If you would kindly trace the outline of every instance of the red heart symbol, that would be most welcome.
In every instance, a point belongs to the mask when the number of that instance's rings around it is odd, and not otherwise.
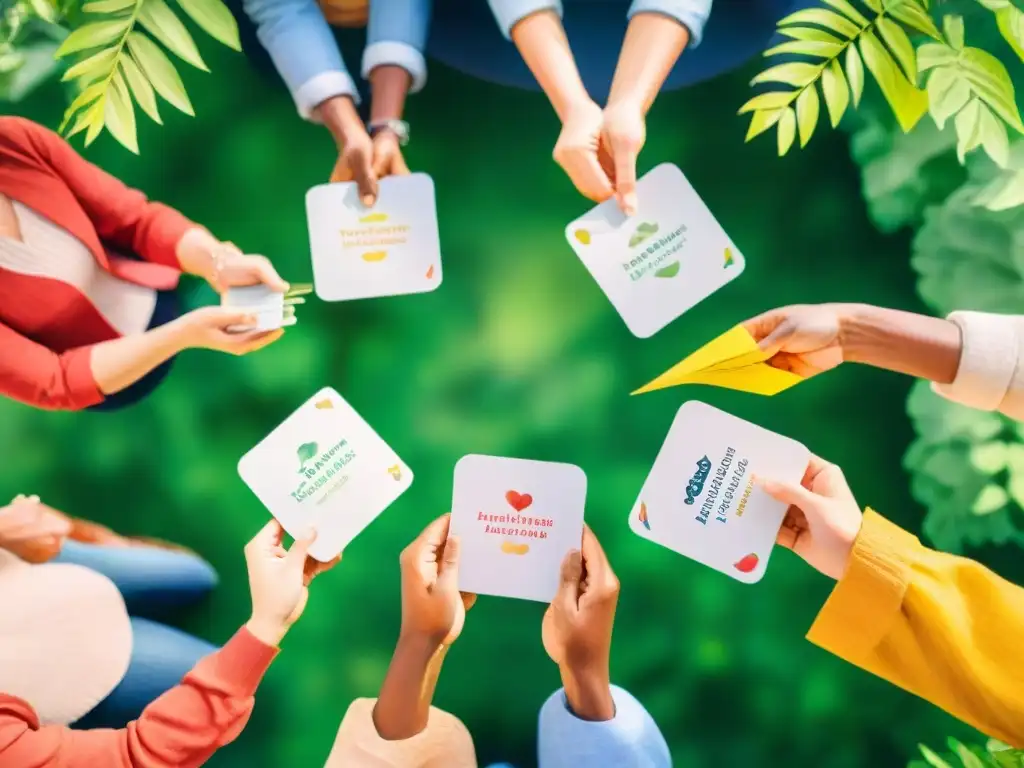
[[[740,559],[734,566],[737,570],[743,573],[750,573],[757,567],[759,560],[758,555],[751,553]]]
[[[532,496],[529,494],[521,494],[513,490],[511,490],[506,493],[505,497],[508,503],[517,511],[521,511],[527,508],[532,504],[533,500]]]

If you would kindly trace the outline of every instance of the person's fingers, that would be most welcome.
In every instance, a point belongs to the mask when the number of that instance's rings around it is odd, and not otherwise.
[[[792,550],[795,546],[798,538],[798,531],[795,529],[784,524],[780,529],[776,539],[776,544]]]
[[[758,481],[766,493],[775,499],[800,510],[806,515],[816,515],[820,513],[825,500],[816,494],[801,485],[790,484],[759,477]]]
[[[477,600],[477,596],[475,593],[461,592],[460,595],[464,606],[464,610],[468,612],[475,604]]]
[[[296,539],[287,553],[286,558],[292,566],[305,573],[305,568],[310,548],[316,540],[317,536],[316,530],[311,528],[306,535]]]
[[[373,205],[377,196],[377,178],[372,165],[372,153],[360,151],[349,160],[353,165],[353,172],[362,204],[368,207]]]
[[[340,155],[332,171],[330,178],[330,183],[349,182],[354,181],[354,175],[344,155]]]
[[[589,526],[585,524],[583,534],[581,551],[584,567],[587,577],[591,582],[603,580],[611,573],[610,562],[599,541]]]
[[[393,175],[409,175],[411,172],[409,167],[404,159],[404,157],[400,151],[396,151],[393,157],[391,171]]]
[[[580,583],[583,570],[583,556],[581,550],[571,550],[562,561],[560,572],[560,580],[556,600],[561,603],[564,609],[574,613],[578,606]]]
[[[251,257],[253,260],[253,266],[260,283],[265,285],[275,291],[281,292],[285,292],[289,289],[289,284],[281,278],[272,264],[265,256],[257,255]]]
[[[255,325],[257,321],[257,316],[246,310],[218,306],[205,309],[208,314],[206,318],[210,327],[222,330],[235,326],[248,327]]]
[[[340,554],[328,562],[322,562],[312,557],[307,556],[304,568],[304,585],[309,586],[313,579],[331,569],[341,561],[342,555]]]
[[[247,547],[255,549],[269,550],[276,546],[279,546],[283,537],[284,529],[276,518],[271,518],[265,526],[256,534]]]
[[[609,140],[614,164],[614,185],[616,197],[620,207],[627,216],[631,216],[636,213],[638,204],[636,192],[636,165],[639,148],[632,138],[613,135]]]
[[[281,338],[284,333],[284,329],[279,329],[272,331],[253,331],[239,334],[237,338],[231,339],[232,348],[231,351],[237,355],[245,355],[259,350],[267,346]]]
[[[443,558],[440,567],[438,579],[439,585],[456,588],[458,583],[458,577],[461,552],[461,543],[458,536],[450,536],[444,546]]]
[[[422,532],[417,539],[422,543],[438,549],[444,545],[449,533],[450,527],[450,514],[445,514],[431,522]]]
[[[757,343],[762,352],[770,356],[774,355],[780,351],[784,345],[797,331],[797,325],[791,318],[785,317],[780,320],[777,325]]]
[[[587,198],[595,202],[602,202],[614,196],[614,189],[608,176],[601,167],[595,152],[584,150],[580,150],[568,155],[562,167],[578,191]]]

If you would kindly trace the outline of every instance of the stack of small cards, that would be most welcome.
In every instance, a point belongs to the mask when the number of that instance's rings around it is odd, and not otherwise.
[[[631,394],[639,394],[683,384],[702,384],[766,395],[774,395],[803,381],[802,377],[792,372],[773,367],[767,362],[770,356],[760,349],[758,343],[743,326],[736,326],[725,333],[716,338],[652,381]]]
[[[568,464],[468,454],[455,466],[453,498],[449,535],[460,537],[459,589],[465,592],[550,602],[557,593],[562,561],[570,551],[581,548],[587,480],[581,468]]]
[[[294,537],[302,537],[313,527],[318,537],[309,552],[315,559],[326,562],[337,556],[343,548],[410,487],[413,477],[411,470],[356,411],[333,389],[325,388],[312,397],[242,458],[237,466],[240,476],[287,532]]]
[[[363,206],[356,183],[335,183],[317,186],[307,192],[306,203],[315,288],[318,297],[325,301],[341,301],[428,292],[436,289],[442,281],[440,245],[433,180],[426,174],[415,173],[404,176],[386,178],[380,181],[377,199],[372,207]]]
[[[284,293],[273,290],[263,284],[228,288],[222,296],[221,306],[246,310],[256,317],[256,325],[246,327],[236,326],[228,329],[233,332],[255,331],[269,331],[293,325],[296,321],[295,314],[295,306],[306,302],[304,296],[312,291],[312,286],[300,284],[292,286]]]
[[[808,467],[810,452],[803,445],[697,401],[689,401],[680,408],[630,514],[630,527],[636,534],[745,583],[759,582],[763,575],[787,511],[787,505],[770,497],[752,480],[755,475],[786,483],[800,483]]]
[[[746,266],[743,257],[677,166],[662,163],[637,182],[639,209],[634,216],[626,217],[613,199],[600,204],[566,228],[566,237],[580,259],[593,276],[634,335],[641,338],[650,337],[695,305],[737,277]]]

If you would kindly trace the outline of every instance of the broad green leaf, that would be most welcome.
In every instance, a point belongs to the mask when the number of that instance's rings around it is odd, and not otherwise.
[[[959,60],[974,92],[1004,120],[1019,132],[1024,133],[1024,126],[1016,103],[1014,86],[1004,65],[992,55],[978,48],[964,48],[960,55]]]
[[[788,84],[797,87],[802,87],[813,81],[821,73],[822,65],[799,62],[790,62],[771,67],[754,77],[751,81],[751,85],[768,82]]]
[[[1001,34],[1020,59],[1024,62],[1024,12],[1009,6],[996,13],[997,26]]]
[[[82,90],[71,103],[67,109],[67,114],[70,115],[101,97],[105,89],[105,85],[102,81],[90,85]]]
[[[155,93],[152,85],[139,68],[137,64],[131,56],[125,56],[121,58],[120,65],[131,93],[142,109],[156,124],[162,124],[162,120],[159,114]]]
[[[772,91],[757,95],[750,99],[739,109],[738,114],[743,114],[751,111],[777,108],[789,105],[795,97],[795,92],[791,91]]]
[[[855,45],[850,45],[847,49],[845,67],[853,104],[855,108],[859,105],[860,99],[863,91],[864,79],[864,70],[862,61]]]
[[[780,116],[778,123],[777,139],[778,153],[780,157],[785,155],[792,146],[796,132],[796,117],[793,108],[785,108]]]
[[[1004,178],[1000,178],[978,196],[976,203],[992,211],[1000,211],[1024,205],[1024,171],[1017,171]]]
[[[237,51],[241,51],[241,46],[237,22],[225,4],[219,0],[177,0],[178,4],[195,23],[212,37],[227,46]]]
[[[777,31],[781,34],[796,40],[820,42],[841,43],[847,41],[833,35],[828,32],[817,27],[807,26],[780,27]]]
[[[951,66],[957,64],[957,53],[944,44],[932,43],[925,43],[917,48],[917,67],[920,72],[924,72],[937,66]]]
[[[955,117],[954,124],[957,136],[957,156],[962,165],[965,161],[966,154],[979,145],[981,132],[980,123],[982,107],[980,100],[973,97],[969,102]]]
[[[1012,7],[1009,0],[977,0],[977,2],[989,10],[996,11],[1009,6]]]
[[[137,1],[144,2],[144,0],[90,0],[83,5],[82,10],[87,13],[105,14],[121,12],[134,7]]]
[[[814,132],[819,118],[820,104],[816,89],[812,84],[804,89],[796,101],[796,114],[799,137],[801,147],[805,147]]]
[[[963,764],[963,768],[985,768],[985,766],[979,758],[964,745],[957,740],[950,738],[950,744]]]
[[[838,36],[847,39],[851,39],[857,36],[862,29],[839,14],[822,8],[811,8],[798,11],[784,18],[777,23],[778,28],[796,24],[815,24],[831,31]]]
[[[1010,499],[1009,495],[1004,487],[995,483],[991,483],[984,487],[976,499],[970,511],[975,515],[983,515],[990,514],[1004,508],[1009,503]]]
[[[929,14],[915,3],[904,0],[890,0],[886,3],[885,10],[887,14],[911,28],[924,34],[939,42],[944,42],[942,35]]]
[[[865,28],[870,22],[846,0],[824,0],[825,3],[844,15],[857,25]]]
[[[98,75],[102,72],[108,72],[118,53],[117,47],[103,49],[70,67],[62,77],[62,81],[68,81],[80,77],[88,79]]]
[[[57,14],[56,9],[52,3],[48,0],[29,0],[29,5],[33,11],[42,21],[53,24],[57,22]]]
[[[1007,443],[998,440],[986,443],[978,443],[971,448],[970,455],[971,464],[980,471],[988,475],[992,475],[1006,469],[1009,447]]]
[[[940,129],[944,127],[947,120],[959,112],[966,104],[971,96],[971,89],[967,79],[954,67],[942,67],[933,70],[928,77],[926,89],[929,99],[929,110],[933,119]]]
[[[953,14],[948,14],[943,17],[943,28],[947,42],[953,49],[958,51],[963,49],[964,45],[964,22],[961,16]]]
[[[906,132],[915,126],[928,109],[928,98],[926,93],[910,83],[903,74],[894,60],[871,30],[866,30],[860,37],[860,48],[865,64],[878,83],[900,126]]]
[[[870,9],[876,13],[882,13],[882,4],[881,0],[863,0],[864,4]]]
[[[823,70],[821,83],[827,109],[832,127],[835,128],[839,123],[849,104],[849,89],[841,66],[838,60],[834,60]]]
[[[107,100],[108,90],[104,88],[104,95],[94,106],[94,113],[90,121],[85,137],[85,147],[90,146],[100,134],[104,126],[105,105]]]
[[[795,54],[813,56],[824,58],[832,58],[841,53],[845,44],[840,42],[806,41],[795,40],[782,43],[764,52],[765,57],[781,54]]]
[[[979,117],[979,142],[991,159],[1001,168],[1005,168],[1009,160],[1009,143],[1005,124],[1001,121],[988,108],[982,108]]]
[[[158,94],[176,108],[186,114],[194,116],[194,111],[181,80],[173,64],[157,45],[140,33],[132,32],[128,38],[128,49],[141,70],[149,80]]]
[[[745,141],[749,141],[762,133],[777,123],[783,113],[784,108],[758,110],[752,115]]]
[[[122,73],[118,70],[112,77],[108,91],[104,112],[104,123],[112,136],[120,143],[132,152],[138,154],[137,132],[133,106]]]
[[[88,24],[73,31],[63,42],[54,55],[59,58],[77,52],[109,44],[116,40],[128,30],[130,23],[129,19],[115,19]]]
[[[72,127],[66,134],[66,138],[71,138],[87,128],[98,111],[93,105],[78,112]]]
[[[924,745],[919,745],[919,748],[926,761],[934,768],[954,768],[937,754]]]
[[[192,37],[186,28],[164,0],[144,0],[138,19],[144,28],[173,53],[191,65],[203,71],[209,71],[201,57]]]
[[[878,19],[877,28],[883,40],[895,56],[908,80],[916,85],[917,79],[917,71],[915,49],[906,33],[897,23],[883,17]]]

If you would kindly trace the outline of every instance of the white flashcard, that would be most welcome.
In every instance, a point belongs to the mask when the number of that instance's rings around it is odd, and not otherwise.
[[[324,388],[311,398],[240,459],[237,469],[242,479],[291,536],[302,537],[311,527],[317,530],[317,538],[310,550],[310,555],[323,562],[330,561],[379,515],[410,487],[413,478],[411,470],[360,415],[333,388]]]
[[[443,279],[434,186],[431,177],[421,172],[404,176],[388,177],[379,182],[377,199],[371,208],[363,206],[355,182],[335,183],[316,186],[308,191],[306,201],[315,290],[318,297],[325,301],[340,301],[421,293],[435,290]]]
[[[746,265],[742,255],[678,167],[665,163],[654,168],[637,182],[638,212],[627,218],[613,198],[600,204],[567,226],[566,236],[571,246],[609,299],[632,333],[641,339],[652,336],[688,310],[740,275]]]
[[[762,579],[788,507],[768,495],[751,479],[754,475],[788,483],[800,483],[809,465],[810,453],[804,445],[697,401],[688,401],[679,410],[630,515],[630,528],[637,534],[747,584]]]
[[[455,466],[452,509],[449,536],[458,535],[461,543],[459,587],[462,591],[545,602],[550,602],[557,592],[562,561],[572,549],[581,549],[587,484],[586,474],[578,467],[570,464],[467,454]]]
[[[226,329],[230,332],[261,331],[271,331],[294,324],[294,316],[285,317],[285,294],[278,291],[274,291],[262,284],[249,286],[233,287],[227,289],[222,296],[221,306],[245,310],[256,316],[255,325],[245,326],[232,326]]]

